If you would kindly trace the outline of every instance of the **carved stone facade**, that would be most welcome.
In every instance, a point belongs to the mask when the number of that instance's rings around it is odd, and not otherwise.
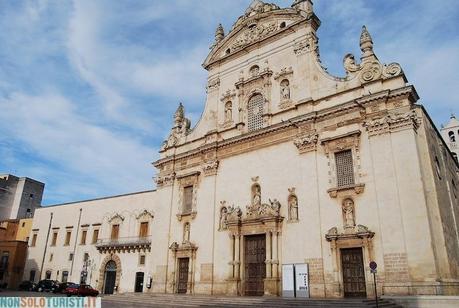
[[[210,52],[203,65],[209,73],[205,108],[201,118],[193,128],[186,116],[185,105],[180,104],[172,119],[171,130],[160,151],[159,159],[153,163],[156,170],[156,190],[152,191],[37,209],[33,228],[38,236],[37,245],[31,247],[26,271],[36,269],[43,260],[44,247],[49,254],[56,249],[45,242],[52,212],[52,227],[72,231],[71,245],[58,247],[64,256],[58,265],[44,259],[44,267],[70,272],[69,255],[76,246],[72,280],[78,282],[82,269],[87,268],[89,282],[102,288],[108,256],[118,256],[120,275],[118,292],[134,292],[136,272],[145,273],[145,286],[152,277],[150,288],[144,286],[143,292],[243,295],[281,295],[282,264],[308,263],[310,272],[310,295],[317,298],[354,296],[348,292],[349,254],[361,261],[354,272],[359,273],[359,296],[373,297],[372,275],[368,266],[370,260],[378,263],[378,291],[385,295],[442,294],[459,294],[459,207],[457,191],[459,168],[419,100],[414,86],[409,85],[399,63],[384,64],[376,55],[377,46],[366,27],[355,41],[361,51],[359,63],[350,53],[344,57],[345,76],[331,76],[320,61],[318,31],[320,24],[310,0],[292,1],[292,6],[285,8],[255,0],[229,31],[217,27]],[[138,241],[141,224],[149,222],[149,242]],[[120,241],[110,242],[112,225],[120,225]],[[87,243],[79,245],[83,229],[89,231]],[[88,241],[93,231],[99,235],[99,244]],[[85,253],[90,254],[91,266],[83,263]],[[81,226],[75,225],[81,209]],[[61,279],[54,271],[51,279]]]

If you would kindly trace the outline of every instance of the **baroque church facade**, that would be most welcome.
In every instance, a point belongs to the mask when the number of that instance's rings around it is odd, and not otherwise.
[[[173,118],[173,127],[153,166],[157,169],[156,190],[41,208],[36,211],[24,279],[40,280],[45,278],[89,283],[105,293],[142,292],[244,295],[282,295],[283,264],[308,264],[310,297],[373,296],[373,277],[368,265],[371,260],[378,263],[377,279],[380,294],[459,294],[459,238],[458,165],[423,107],[417,103],[419,98],[414,87],[408,83],[401,66],[396,63],[384,64],[377,58],[371,34],[364,26],[360,38],[360,60],[350,53],[343,58],[346,77],[335,77],[326,72],[320,60],[317,32],[320,24],[310,0],[297,0],[288,9],[255,0],[226,35],[221,25],[217,29],[214,43],[203,65],[209,73],[205,109],[199,122],[192,128],[181,103]]]

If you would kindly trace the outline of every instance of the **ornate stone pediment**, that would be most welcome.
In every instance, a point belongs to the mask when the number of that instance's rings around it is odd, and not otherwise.
[[[111,223],[116,220],[120,221],[124,221],[125,217],[118,213],[113,214],[109,219],[108,222]]]
[[[269,200],[270,204],[263,203],[247,205],[246,208],[246,218],[260,218],[270,216],[279,217],[280,215],[280,210],[281,206],[280,202],[276,199],[272,200],[274,201]]]
[[[154,218],[154,216],[153,212],[149,211],[145,209],[142,211],[137,215],[136,214],[136,219],[139,219],[143,217],[147,217]]]
[[[369,230],[366,226],[362,225],[358,225],[350,229],[346,229],[346,231],[344,232],[340,232],[338,228],[334,227],[328,230],[327,234],[325,236],[326,240],[330,242],[333,241],[337,241],[350,239],[357,238],[373,238],[373,237],[375,233]]]
[[[364,124],[369,134],[369,136],[373,136],[396,131],[407,129],[417,129],[421,123],[421,119],[417,116],[415,109],[405,113],[399,113],[389,114],[381,118],[374,119],[366,121]]]

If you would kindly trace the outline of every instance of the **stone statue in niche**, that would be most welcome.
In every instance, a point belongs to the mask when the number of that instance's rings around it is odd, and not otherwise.
[[[228,210],[225,206],[223,207],[222,207],[220,211],[220,215],[219,230],[226,230],[228,226],[227,227],[228,219]]]
[[[289,100],[290,98],[290,92],[289,81],[286,79],[284,79],[280,84],[280,88],[281,100]]]
[[[252,206],[260,206],[261,204],[261,189],[259,185],[257,184],[256,184],[252,186]]]
[[[190,240],[190,223],[188,222],[184,224],[183,239],[183,243],[188,243]]]
[[[296,196],[295,195],[291,195],[289,198],[288,202],[289,206],[289,220],[292,221],[297,221],[298,219],[298,200]]]
[[[352,199],[345,199],[343,203],[342,209],[343,213],[344,227],[346,229],[355,227],[355,214],[354,203]]]
[[[232,104],[231,102],[227,102],[225,105],[225,122],[228,122],[232,121]]]

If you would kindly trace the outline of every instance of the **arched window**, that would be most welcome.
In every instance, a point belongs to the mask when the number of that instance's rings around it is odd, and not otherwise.
[[[251,97],[248,103],[248,130],[251,131],[259,129],[263,127],[263,96],[260,94],[255,94],[255,95]]]
[[[450,142],[456,142],[454,133],[455,132],[451,131],[448,133],[450,140]]]

